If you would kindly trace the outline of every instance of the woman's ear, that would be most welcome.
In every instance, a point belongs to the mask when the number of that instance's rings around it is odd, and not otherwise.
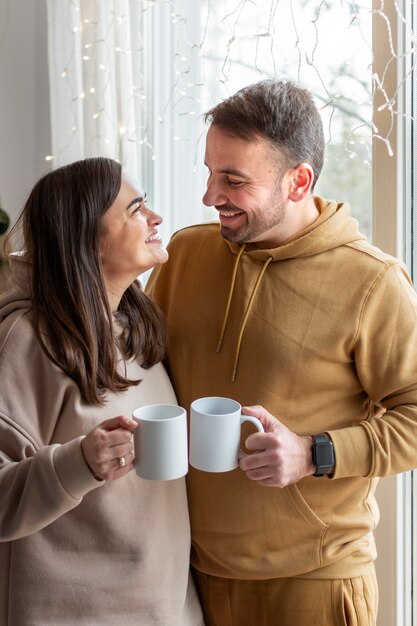
[[[308,163],[301,163],[292,171],[288,196],[293,202],[298,202],[302,200],[310,193],[314,178],[313,167]]]

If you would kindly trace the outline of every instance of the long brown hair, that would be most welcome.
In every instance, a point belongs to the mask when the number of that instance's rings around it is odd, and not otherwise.
[[[137,280],[128,288],[121,299],[117,315],[123,330],[120,336],[115,336],[101,265],[99,247],[100,219],[116,199],[121,186],[122,176],[120,164],[108,158],[89,158],[51,171],[41,178],[32,190],[21,215],[25,245],[32,269],[30,282],[35,333],[47,356],[77,382],[84,400],[94,404],[103,404],[106,391],[119,392],[141,381],[128,379],[117,370],[117,347],[127,359],[139,357],[144,368],[148,368],[164,358],[166,347],[166,330],[162,313],[143,291]]]

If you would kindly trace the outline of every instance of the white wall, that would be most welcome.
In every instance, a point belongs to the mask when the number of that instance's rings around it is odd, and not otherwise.
[[[50,167],[44,157],[50,153],[49,103],[48,84],[46,4],[44,0],[0,0],[0,204],[9,214],[13,221],[17,218],[28,194],[36,181]]]

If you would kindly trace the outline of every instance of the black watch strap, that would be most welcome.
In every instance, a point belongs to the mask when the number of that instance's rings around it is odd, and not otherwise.
[[[330,469],[334,466],[335,462],[333,442],[327,434],[323,433],[324,434],[313,435],[313,441],[312,452],[313,462],[316,468],[316,472],[312,476],[319,477],[326,475]]]

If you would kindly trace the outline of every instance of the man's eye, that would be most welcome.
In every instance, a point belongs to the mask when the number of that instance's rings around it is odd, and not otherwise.
[[[228,185],[232,186],[233,187],[237,187],[243,184],[244,181],[238,180],[228,179],[227,181]]]

